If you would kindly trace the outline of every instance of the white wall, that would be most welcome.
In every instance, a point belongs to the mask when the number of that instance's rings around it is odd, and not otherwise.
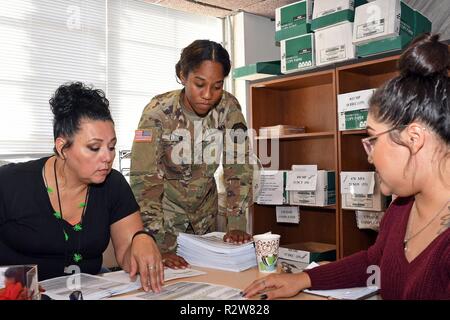
[[[255,15],[244,12],[241,12],[233,17],[233,68],[264,61],[280,60],[280,51],[279,47],[275,45],[275,22],[268,18]],[[248,96],[247,92],[248,88],[248,81],[242,80],[234,80],[234,93],[241,105],[245,116],[247,114]]]

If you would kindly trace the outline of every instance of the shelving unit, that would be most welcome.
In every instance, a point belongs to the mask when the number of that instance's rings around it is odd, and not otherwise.
[[[399,55],[344,66],[336,68],[337,80],[337,93],[341,94],[355,91],[380,87],[386,81],[394,77],[398,74],[397,69],[397,63]],[[347,256],[360,250],[368,248],[375,240],[377,236],[377,232],[370,230],[357,228],[354,210],[349,210],[341,209],[341,198],[338,196],[338,203],[340,220],[339,233],[340,238],[339,240],[341,257]],[[339,172],[344,171],[371,171],[375,168],[368,163],[366,154],[361,143],[361,139],[367,136],[366,130],[356,130],[354,131],[341,131],[338,135]],[[339,193],[340,195],[340,186],[338,186]]]
[[[336,75],[334,67],[326,70],[273,79],[251,85],[249,122],[252,128],[258,131],[260,127],[282,124],[305,126],[307,133],[279,136],[279,170],[290,170],[293,164],[317,164],[319,169],[337,171],[337,138]],[[300,206],[301,224],[276,223],[275,206],[255,204],[251,214],[252,225],[254,234],[270,231],[281,234],[281,244],[312,241],[333,244],[338,248],[338,229],[339,223],[337,206],[318,207]],[[258,137],[257,140],[269,139],[266,137]]]
[[[281,234],[281,244],[310,241],[327,243],[336,245],[337,257],[341,258],[368,247],[376,240],[377,232],[370,230],[361,230],[356,227],[355,210],[342,210],[341,205],[340,182],[340,171],[367,171],[375,169],[367,162],[367,157],[360,140],[368,135],[366,130],[338,131],[337,122],[337,94],[379,87],[387,80],[397,75],[397,63],[399,54],[389,56],[384,55],[376,59],[355,60],[344,64],[334,65],[324,70],[299,73],[259,82],[255,82],[250,85],[250,106],[248,115],[250,127],[258,131],[260,127],[284,124],[306,126],[306,133],[279,137],[279,170],[290,170],[292,164],[317,164],[319,169],[336,171],[336,205],[324,207],[300,206],[300,224],[276,223],[275,205],[254,205],[250,213],[250,219],[254,234],[270,231]],[[257,137],[257,142],[269,138]]]

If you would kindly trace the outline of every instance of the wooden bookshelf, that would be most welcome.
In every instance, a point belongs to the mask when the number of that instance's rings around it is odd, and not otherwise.
[[[280,170],[290,170],[293,164],[317,164],[319,169],[337,171],[338,167],[337,159],[337,132],[336,77],[335,67],[324,70],[278,78],[252,84],[250,88],[250,97],[249,120],[250,126],[258,132],[261,127],[272,126],[280,124],[286,124],[306,127],[306,133],[287,135],[278,137],[279,153],[279,163],[276,167]],[[254,234],[270,231],[281,234],[281,244],[312,241],[333,244],[338,248],[339,235],[338,230],[339,225],[337,205],[321,207],[300,206],[300,224],[276,223],[275,205],[261,205],[255,204],[251,211],[252,230]],[[259,136],[257,140],[265,140],[271,137]]]
[[[344,66],[336,68],[337,86],[337,94],[341,94],[366,89],[377,88],[390,79],[398,75],[397,68],[398,55],[393,56]],[[367,162],[367,156],[360,140],[368,135],[366,130],[352,130],[339,132],[338,137],[338,154],[339,172],[344,171],[371,171],[375,168]],[[355,211],[349,210],[341,209],[341,199],[339,196],[338,203],[340,220],[339,231],[340,258],[346,256],[361,250],[366,249],[374,242],[377,236],[377,232],[366,229],[358,229],[356,224]],[[340,195],[340,184],[338,188]]]
[[[367,171],[375,169],[368,163],[366,154],[360,140],[368,135],[366,130],[337,131],[337,95],[350,92],[378,87],[391,78],[397,75],[397,63],[399,54],[374,59],[334,66],[318,71],[303,72],[298,74],[286,75],[264,81],[250,83],[250,104],[248,117],[250,126],[258,132],[260,127],[286,124],[306,127],[306,133],[289,135],[279,137],[279,170],[290,170],[292,164],[317,164],[319,169],[336,171],[336,205],[325,207],[300,206],[300,224],[276,223],[275,205],[254,205],[250,213],[253,234],[270,231],[281,234],[281,244],[312,241],[333,244],[337,246],[337,257],[341,258],[368,247],[375,241],[377,235],[375,231],[357,229],[355,210],[345,210],[341,208],[340,171]],[[271,137],[260,136],[255,139],[260,142]]]

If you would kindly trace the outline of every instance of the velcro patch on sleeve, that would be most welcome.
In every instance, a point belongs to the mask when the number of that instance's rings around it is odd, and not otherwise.
[[[152,130],[146,130],[138,129],[140,130],[135,130],[134,142],[146,142],[148,143],[153,141],[153,137]]]

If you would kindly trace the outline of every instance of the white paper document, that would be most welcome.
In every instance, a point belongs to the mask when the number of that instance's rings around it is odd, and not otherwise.
[[[164,280],[165,282],[170,280],[196,276],[203,275],[207,273],[202,271],[190,268],[180,269],[164,268]],[[130,277],[128,273],[122,270],[121,271],[111,272],[103,274],[102,276],[110,280],[125,283],[131,284],[135,284],[136,289],[141,289],[140,276],[138,275],[136,276],[134,282]]]
[[[283,171],[277,171],[267,170],[261,172],[260,182],[261,188],[260,193],[255,201],[259,204],[268,204],[283,205]]]
[[[341,172],[341,193],[346,194],[355,194],[364,195],[373,194],[374,192],[375,181],[374,172]]]
[[[313,290],[305,289],[303,292],[307,293],[335,299],[356,300],[365,299],[378,293],[379,288],[375,286],[369,286],[365,287],[359,287],[339,289],[327,290]],[[305,268],[306,270],[315,268],[320,265],[314,262],[313,262]]]
[[[326,290],[309,290],[307,289],[303,292],[307,293],[326,297],[335,299],[352,300],[356,300],[365,299],[378,293],[379,289],[377,288],[379,287],[372,286],[368,287],[359,287],[342,289]]]
[[[69,297],[72,292],[81,290],[84,300],[96,300],[132,291],[136,289],[135,283],[124,283],[112,280],[105,277],[81,273],[76,274],[49,279],[40,282],[40,284],[45,290],[45,294],[51,298],[57,300],[70,300]]]
[[[160,293],[148,292],[141,292],[134,294],[121,297],[112,298],[110,299],[133,300],[241,300],[245,299],[239,295],[241,290],[234,288],[224,286],[198,282],[178,282],[173,284],[165,285]]]
[[[236,244],[228,243],[223,241],[224,232],[213,232],[203,235],[197,235],[180,233],[177,238],[177,254],[185,259],[190,265],[206,267],[237,272],[245,270],[256,266],[256,259],[255,250],[252,242],[241,244]]]

